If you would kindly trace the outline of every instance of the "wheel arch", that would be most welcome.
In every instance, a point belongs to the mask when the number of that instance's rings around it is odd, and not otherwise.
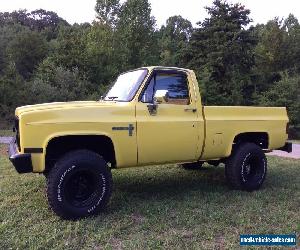
[[[232,147],[231,152],[235,145],[246,142],[253,143],[257,145],[263,149],[268,149],[269,145],[269,134],[266,132],[245,132],[235,135],[235,136],[232,143]]]
[[[81,149],[86,149],[99,154],[104,158],[106,162],[110,162],[112,167],[115,167],[117,164],[116,160],[115,147],[112,139],[108,135],[102,134],[61,134],[59,135],[55,135],[48,139],[45,148],[45,168],[44,172],[48,173],[57,160],[59,158],[63,155],[71,151]]]

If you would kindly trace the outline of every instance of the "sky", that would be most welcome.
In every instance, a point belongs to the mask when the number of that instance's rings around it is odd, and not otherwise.
[[[0,0],[0,12],[10,11],[22,9],[33,10],[40,8],[53,11],[66,20],[71,24],[75,23],[92,22],[95,18],[94,5],[95,7],[96,0],[20,0]],[[156,17],[158,27],[165,23],[167,18],[174,15],[179,15],[191,21],[195,27],[197,22],[202,21],[207,15],[204,7],[212,4],[213,0],[149,0],[152,8],[152,15]],[[250,16],[254,22],[253,24],[260,23],[265,23],[269,20],[277,16],[281,18],[286,17],[292,12],[300,21],[300,0],[286,0],[282,1],[276,0],[229,0],[229,2],[234,3],[239,2],[247,7],[251,12]]]

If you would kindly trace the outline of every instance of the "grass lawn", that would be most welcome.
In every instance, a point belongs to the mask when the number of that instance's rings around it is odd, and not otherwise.
[[[287,234],[300,232],[300,161],[273,157],[268,157],[269,165],[269,170],[266,182],[260,191],[250,193],[230,190],[226,185],[222,167],[208,167],[204,170],[192,171],[184,170],[174,165],[160,167],[136,168],[113,171],[114,187],[113,195],[109,206],[105,212],[97,217],[85,219],[78,221],[64,221],[58,218],[49,210],[45,194],[45,178],[41,175],[30,174],[24,175],[17,174],[5,156],[4,144],[0,146],[0,249],[102,249],[155,249],[159,248],[176,249],[239,249],[239,235],[243,233],[252,233]]]
[[[3,136],[13,136],[14,135],[14,131],[13,133],[12,129],[8,130],[0,130],[0,137]]]

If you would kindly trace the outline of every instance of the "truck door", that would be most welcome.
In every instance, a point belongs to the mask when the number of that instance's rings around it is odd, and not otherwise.
[[[146,85],[142,93],[136,106],[137,130],[138,164],[142,165],[160,163],[167,163],[185,161],[193,161],[199,158],[202,147],[199,143],[199,129],[204,130],[203,126],[198,126],[204,123],[201,115],[202,123],[199,123],[196,101],[193,101],[193,90],[189,89],[188,75],[184,71],[164,70],[158,70],[153,72]],[[153,102],[154,96],[159,92],[165,92],[167,97],[164,102],[158,103]]]

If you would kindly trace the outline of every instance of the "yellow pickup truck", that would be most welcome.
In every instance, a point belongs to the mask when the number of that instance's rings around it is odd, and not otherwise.
[[[107,204],[111,195],[112,183],[111,168],[119,168],[172,163],[178,163],[187,169],[199,169],[204,162],[216,165],[225,162],[225,175],[230,186],[235,189],[250,191],[258,189],[266,178],[267,162],[264,151],[279,149],[290,152],[291,144],[287,143],[288,116],[285,107],[249,107],[203,106],[195,74],[192,70],[169,67],[145,67],[123,73],[116,80],[113,86],[106,95],[98,101],[43,104],[20,107],[15,110],[15,125],[16,137],[9,147],[9,158],[19,173],[44,173],[47,178],[47,194],[49,203],[54,212],[62,218],[70,219],[83,217],[100,212]]]

